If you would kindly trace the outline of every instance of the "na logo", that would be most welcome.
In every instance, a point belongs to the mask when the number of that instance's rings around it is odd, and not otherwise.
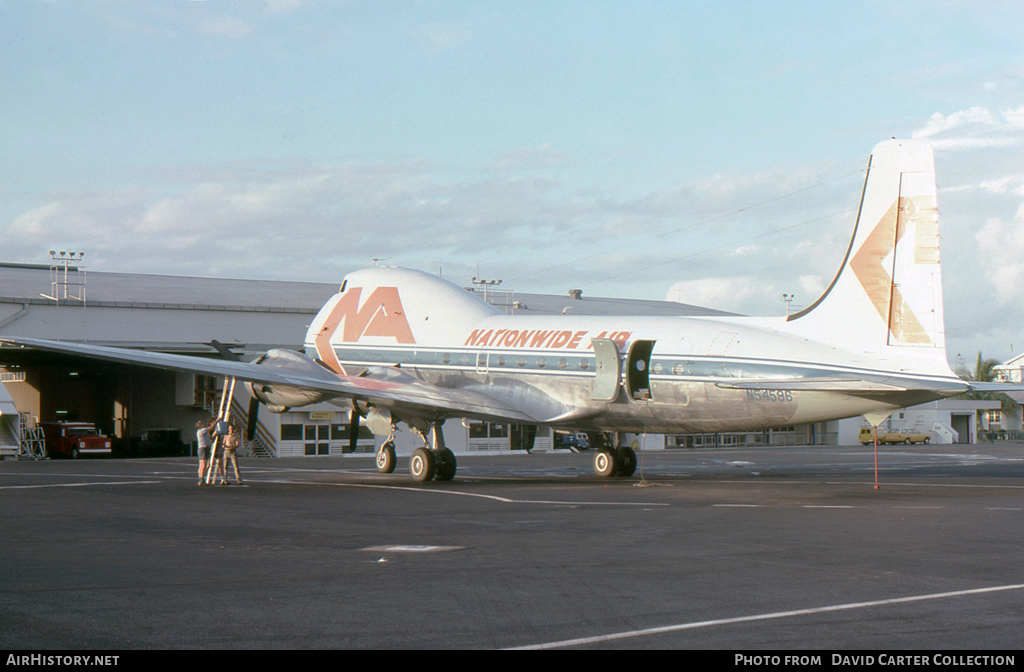
[[[363,336],[387,337],[394,338],[397,343],[415,343],[397,287],[376,287],[366,300],[359,305],[363,287],[349,288],[334,305],[314,341],[319,358],[337,372],[342,372],[342,368],[336,357],[330,342],[340,328],[343,342],[358,342]]]

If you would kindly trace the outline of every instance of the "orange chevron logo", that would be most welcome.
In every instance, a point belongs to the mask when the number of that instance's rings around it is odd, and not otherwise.
[[[360,307],[359,303],[362,288],[349,288],[330,311],[320,331],[313,341],[319,358],[333,370],[339,373],[345,373],[329,343],[343,322],[342,341],[354,342],[365,336],[381,336],[394,338],[398,343],[415,343],[398,291],[398,287],[377,287]]]
[[[897,199],[877,223],[851,261],[850,265],[862,287],[881,317],[888,325],[893,339],[898,343],[910,343],[927,344],[932,342],[924,328],[901,293],[892,276],[881,263],[896,247],[905,233],[908,212],[915,207],[911,198],[902,197]]]

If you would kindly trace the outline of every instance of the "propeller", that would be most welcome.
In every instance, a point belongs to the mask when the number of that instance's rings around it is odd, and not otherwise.
[[[249,402],[247,420],[246,433],[245,437],[246,441],[253,441],[256,435],[259,408],[261,404],[257,397],[251,396]]]
[[[356,407],[354,403],[353,404],[349,421],[349,432],[348,436],[349,442],[348,452],[355,452],[360,428],[360,421],[361,415]]]

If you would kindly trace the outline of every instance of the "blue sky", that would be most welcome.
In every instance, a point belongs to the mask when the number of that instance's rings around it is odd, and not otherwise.
[[[331,2],[312,0],[250,1],[0,0],[0,227],[4,261],[43,262],[52,248],[85,250],[89,269],[329,281],[381,257],[465,283],[478,272],[520,291],[558,292],[581,286],[587,294],[677,299],[750,314],[784,313],[783,291],[805,306],[832,277],[846,247],[869,150],[888,136],[928,138],[936,145],[950,355],[1008,357],[1024,349],[1024,159],[1024,43],[1020,38],[1024,9],[1011,2]]]

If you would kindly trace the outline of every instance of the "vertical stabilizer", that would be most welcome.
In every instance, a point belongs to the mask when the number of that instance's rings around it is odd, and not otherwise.
[[[944,332],[934,160],[931,145],[922,141],[892,139],[876,145],[870,158],[860,207],[852,241],[842,268],[824,294],[808,308],[789,317],[786,325],[796,332],[846,348],[896,354],[891,348],[907,354],[905,348],[939,350],[944,361]],[[914,359],[930,359],[926,352],[920,351]]]

